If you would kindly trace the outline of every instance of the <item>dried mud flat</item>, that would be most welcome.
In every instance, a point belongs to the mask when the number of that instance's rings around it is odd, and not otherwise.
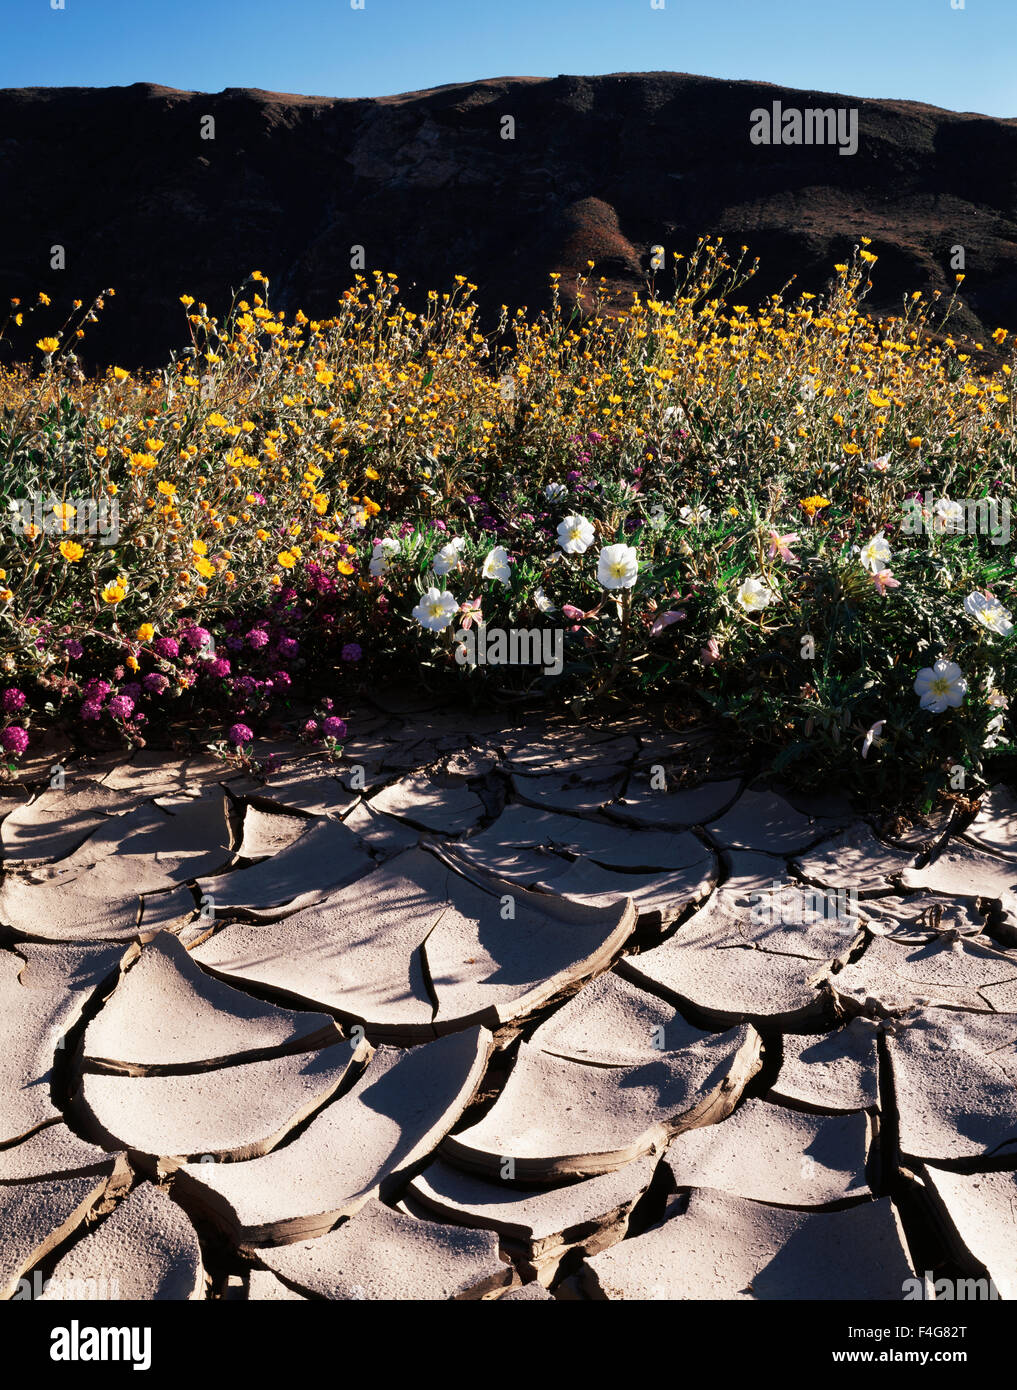
[[[382,697],[349,720],[354,735],[334,768],[297,745],[258,748],[284,759],[267,784],[210,758],[151,754],[68,761],[63,775],[8,789],[0,803],[0,1299],[82,1297],[152,1300],[901,1299],[941,1277],[983,1280],[1002,1299],[1017,1297],[1017,797],[994,787],[975,819],[918,827],[893,844],[846,802],[814,802],[713,769],[704,737],[650,733],[636,720],[579,729],[553,717],[528,726]]]

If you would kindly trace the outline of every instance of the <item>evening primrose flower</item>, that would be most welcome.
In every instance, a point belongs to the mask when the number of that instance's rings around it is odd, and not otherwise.
[[[1005,740],[1004,730],[1005,726],[1005,718],[1004,714],[999,714],[989,721],[986,727],[986,736],[983,742],[983,748],[991,750]]]
[[[940,659],[932,667],[923,669],[918,672],[913,689],[920,698],[921,707],[933,713],[941,713],[948,708],[956,707],[961,704],[967,691],[967,682],[957,664]]]
[[[680,509],[679,514],[680,520],[691,525],[709,524],[711,517],[711,510],[702,504],[692,506],[686,506]]]
[[[885,595],[888,589],[900,587],[900,582],[894,578],[890,570],[888,569],[876,570],[871,572],[870,576],[875,586],[877,591],[881,596]]]
[[[870,726],[865,735],[861,751],[861,758],[866,758],[872,746],[879,740],[886,722],[884,718]]]
[[[583,554],[593,542],[595,534],[592,524],[583,516],[574,514],[564,518],[557,528],[558,544],[566,554]]]
[[[965,526],[965,511],[963,506],[960,502],[944,498],[935,500],[935,515],[933,519],[933,529],[937,534],[948,533],[958,534],[964,532]]]
[[[656,637],[669,626],[676,622],[683,620],[687,616],[685,610],[670,610],[659,615],[652,624],[650,631],[651,637]]]
[[[1005,723],[1004,716],[1000,715],[991,720],[986,727],[986,736],[983,742],[983,749],[990,750],[996,748],[999,744],[1006,741],[1004,733]]]
[[[874,573],[885,570],[892,556],[892,550],[885,538],[884,533],[880,532],[870,538],[858,551],[860,562],[865,568]]]
[[[600,584],[606,589],[630,589],[635,585],[638,574],[638,556],[636,548],[620,543],[602,548],[599,557],[597,577]]]
[[[770,529],[769,534],[770,544],[767,557],[772,560],[778,553],[783,563],[794,564],[798,563],[797,558],[789,548],[790,544],[798,540],[798,533],[789,533],[781,536],[776,530]]]
[[[459,608],[459,612],[463,615],[461,622],[462,629],[469,630],[475,621],[479,627],[483,626],[483,620],[480,597],[475,597],[463,601]]]
[[[387,571],[392,558],[401,551],[399,541],[393,538],[386,537],[374,543],[373,553],[369,566],[369,572],[374,577],[383,577]]]
[[[775,600],[775,596],[773,592],[760,578],[750,577],[745,579],[739,588],[736,595],[736,601],[746,613],[760,612]]]
[[[447,574],[459,564],[461,557],[461,553],[465,546],[465,542],[463,538],[456,537],[440,549],[435,557],[432,566],[434,573],[439,576],[443,576]]]
[[[533,598],[535,605],[540,612],[546,614],[556,611],[555,607],[545,594],[541,586],[534,590]]]
[[[1001,742],[1006,741],[1004,732],[1006,720],[1006,715],[1002,712],[1009,709],[1009,702],[1006,696],[991,684],[992,677],[990,672],[990,678],[986,685],[986,704],[991,708],[1000,711],[989,722],[986,727],[986,737],[983,744],[983,748],[990,749],[995,748]]]
[[[971,616],[984,628],[995,635],[1006,636],[1013,630],[1012,615],[995,597],[976,591],[968,595],[964,602],[965,611]]]
[[[486,556],[482,569],[482,576],[486,579],[495,580],[504,584],[509,584],[511,571],[509,566],[507,550],[502,546],[495,546]]]
[[[430,587],[421,597],[419,602],[412,611],[412,615],[423,628],[430,631],[441,632],[450,624],[459,611],[458,600],[449,592]]]
[[[552,502],[561,498],[567,495],[568,489],[566,485],[560,482],[552,482],[547,484],[544,490],[545,497]]]

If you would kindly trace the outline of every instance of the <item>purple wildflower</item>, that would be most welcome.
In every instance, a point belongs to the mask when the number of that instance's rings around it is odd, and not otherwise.
[[[0,732],[0,743],[7,752],[17,754],[22,754],[29,745],[29,736],[26,730],[20,726],[11,726]]]

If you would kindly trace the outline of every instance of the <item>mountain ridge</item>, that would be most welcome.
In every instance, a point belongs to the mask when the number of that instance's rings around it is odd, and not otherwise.
[[[964,248],[966,278],[954,329],[983,339],[998,325],[1017,328],[1017,121],[893,99],[860,98],[753,81],[657,73],[488,78],[377,98],[317,96],[235,88],[212,94],[141,83],[115,88],[14,88],[0,91],[0,183],[6,211],[0,222],[0,296],[30,300],[42,289],[58,304],[117,288],[82,347],[85,362],[156,366],[187,341],[180,294],[190,293],[220,314],[250,269],[268,273],[276,306],[324,318],[353,279],[352,248],[362,246],[365,270],[395,271],[411,303],[462,274],[478,285],[479,302],[493,317],[502,303],[537,311],[548,303],[548,275],[558,272],[567,299],[578,273],[605,276],[612,292],[624,296],[645,284],[652,245],[687,254],[704,234],[760,258],[760,272],[738,297],[751,304],[795,276],[794,291],[819,291],[862,234],[879,256],[869,307],[891,313],[910,290],[952,292],[957,245]],[[779,101],[785,110],[857,109],[858,153],[844,158],[835,145],[750,144],[750,113]],[[66,269],[50,270],[51,246],[64,246]],[[201,139],[203,120],[212,116],[215,139]]]

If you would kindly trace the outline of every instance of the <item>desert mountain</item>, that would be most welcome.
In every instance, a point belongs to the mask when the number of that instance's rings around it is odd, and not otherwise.
[[[337,99],[232,89],[213,95],[159,87],[21,89],[0,91],[0,297],[48,292],[58,306],[113,285],[118,292],[85,343],[86,359],[155,366],[187,341],[179,295],[188,291],[219,314],[250,269],[269,274],[274,306],[326,317],[353,276],[351,259],[362,246],[365,268],[397,272],[407,300],[450,286],[457,272],[476,282],[484,307],[546,305],[549,271],[561,271],[564,292],[591,260],[616,290],[644,285],[653,244],[687,253],[701,234],[723,235],[733,251],[745,243],[761,270],[740,298],[750,303],[796,276],[795,289],[818,291],[862,234],[880,256],[870,306],[891,313],[906,290],[952,289],[957,247],[963,247],[966,277],[957,328],[979,337],[999,324],[1017,328],[1017,122],[894,100],[870,100],[664,72],[599,76],[507,77],[376,99]],[[775,130],[784,130],[788,111],[857,110],[857,151],[848,155],[836,144],[752,143],[753,112],[772,110],[782,106]],[[54,246],[64,247],[65,269],[50,269]]]

